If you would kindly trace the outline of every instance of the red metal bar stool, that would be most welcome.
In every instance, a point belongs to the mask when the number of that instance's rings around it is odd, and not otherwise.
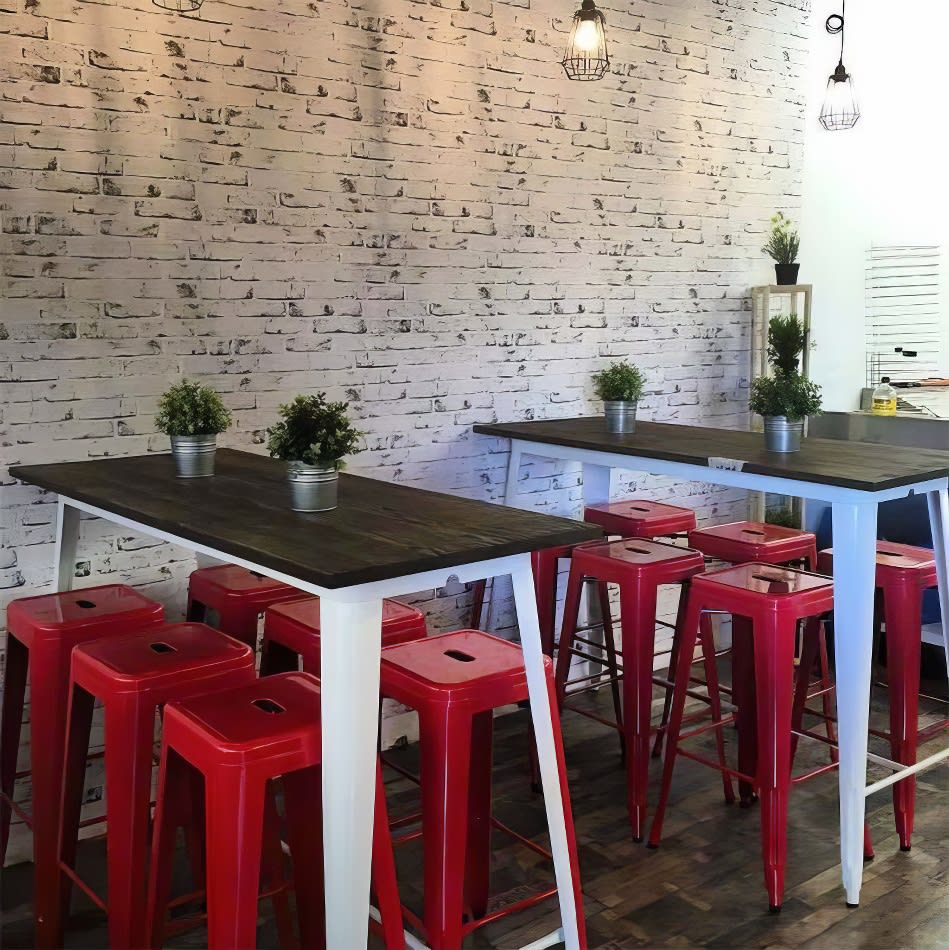
[[[208,945],[213,950],[254,947],[269,784],[282,776],[301,945],[309,948],[323,943],[323,879],[321,813],[321,739],[319,682],[310,674],[291,672],[169,705],[165,712],[146,927],[152,947],[161,947],[169,899],[176,827],[181,823],[178,788],[193,784],[198,772],[204,778]],[[380,908],[386,948],[403,948],[404,938],[381,772],[378,768],[373,843],[373,885]]]
[[[78,646],[72,655],[67,746],[64,770],[59,872],[49,887],[47,946],[62,946],[64,918],[73,881],[107,914],[111,947],[143,947],[145,938],[146,862],[156,713],[168,702],[255,680],[254,652],[245,644],[202,624],[186,622],[158,627]],[[105,781],[108,841],[108,899],[106,904],[76,873],[75,864],[85,760],[89,744],[94,701],[99,699],[104,709]]]
[[[493,709],[529,698],[523,659],[519,645],[476,630],[463,630],[385,649],[381,658],[381,693],[417,710],[419,715],[424,873],[424,908],[422,920],[403,907],[404,916],[423,931],[432,950],[459,950],[465,936],[482,925],[534,905],[558,892],[554,887],[486,914],[489,892],[490,832],[492,825],[514,835],[491,817],[491,760]],[[555,740],[573,876],[573,892],[569,897],[576,903],[582,946],[585,942],[576,850],[559,726],[555,718]],[[552,668],[547,662],[548,691],[552,714],[557,717]],[[537,845],[515,834],[520,841],[539,854],[550,855]]]
[[[621,501],[585,507],[583,520],[603,526],[606,535],[617,535],[624,538],[656,538],[674,536],[694,530],[696,526],[696,514],[690,509],[642,499],[629,499]]]
[[[0,751],[0,865],[6,855],[12,811],[16,812],[34,832],[35,895],[46,895],[56,874],[62,773],[66,736],[66,699],[68,695],[70,655],[74,646],[119,634],[130,628],[142,628],[163,622],[163,606],[124,585],[105,585],[81,590],[17,599],[9,604],[7,616],[8,631]],[[40,753],[32,757],[32,814],[27,814],[12,802],[19,748],[27,678],[30,685],[31,702],[30,711],[31,749]],[[37,931],[43,926],[37,901]]]
[[[922,630],[922,597],[925,590],[937,587],[937,574],[933,550],[885,541],[878,541],[876,558],[876,587],[882,603],[886,657],[890,728],[888,732],[870,730],[875,734],[889,740],[893,760],[904,765],[915,765],[919,737],[927,738],[949,725],[949,719],[935,723],[921,732],[918,723],[918,705],[920,685],[920,661]],[[910,851],[915,809],[916,776],[912,775],[893,785],[894,814],[901,850]],[[818,562],[820,572],[831,574],[833,570],[833,549],[820,551]]]
[[[279,672],[296,671],[301,657],[304,671],[320,678],[320,602],[317,596],[302,599],[269,607],[265,613],[260,671],[261,677]],[[389,599],[383,601],[382,626],[382,646],[386,647],[425,638],[427,634],[424,613],[414,608]]]
[[[291,586],[235,565],[222,565],[196,570],[190,574],[186,616],[188,620],[206,623],[251,646],[256,649],[259,617],[269,607],[275,604],[302,598],[306,595]]]
[[[627,777],[627,803],[634,841],[641,841],[644,834],[648,782],[650,721],[653,681],[665,684],[666,680],[656,680],[653,671],[658,590],[661,585],[687,585],[690,579],[704,570],[704,559],[700,553],[690,549],[646,539],[625,539],[611,542],[595,542],[575,547],[571,562],[556,671],[557,696],[560,708],[570,708],[617,729],[625,740]],[[589,710],[568,704],[567,681],[571,660],[574,655],[590,658],[575,646],[577,639],[577,622],[582,585],[585,579],[593,579],[602,585],[617,584],[620,591],[622,646],[623,715],[615,721],[608,720]],[[710,702],[715,718],[721,717],[710,627],[703,627],[708,642],[703,643]],[[611,630],[606,650],[615,654]],[[724,748],[721,744],[720,757],[724,763]],[[726,792],[730,794],[730,783],[726,783]]]
[[[760,522],[741,521],[727,524],[710,526],[690,531],[688,537],[689,546],[698,550],[707,558],[738,564],[753,562],[792,566],[802,562],[807,570],[817,570],[816,535],[794,528]],[[809,692],[809,698],[821,697],[827,738],[835,742],[831,693],[833,689],[825,641],[820,641],[818,656],[818,683]],[[750,708],[753,704],[753,672],[746,657],[732,650],[733,660],[732,688],[722,687],[722,692],[729,693],[735,690],[733,697],[739,706]],[[670,659],[670,682],[677,662],[678,641],[674,638]],[[661,722],[667,723],[671,701],[671,686],[667,691]],[[660,729],[652,754],[659,756],[663,735]],[[801,664],[800,675],[810,680],[812,668]],[[747,634],[737,630],[737,640],[747,639]],[[831,750],[832,757],[836,756],[836,749]],[[739,625],[744,621],[739,618],[735,623]]]
[[[796,716],[794,706],[794,656],[798,622],[807,619],[805,639],[824,635],[818,617],[833,608],[833,584],[830,578],[797,570],[751,563],[694,576],[688,593],[683,621],[659,803],[650,832],[649,847],[658,847],[677,755],[683,755],[743,780],[756,789],[760,798],[764,876],[772,912],[781,909],[786,858],[788,793],[792,784],[837,767],[832,762],[792,778],[792,731]],[[732,716],[682,733],[682,720],[691,663],[701,616],[704,611],[728,612],[750,620],[750,643],[739,645],[751,655],[757,688],[754,719],[752,775],[740,757],[738,771],[679,747],[682,740],[712,728],[719,732]]]

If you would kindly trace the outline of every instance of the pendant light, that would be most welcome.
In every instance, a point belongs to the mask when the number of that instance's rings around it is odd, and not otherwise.
[[[582,0],[581,7],[574,14],[573,23],[562,62],[563,67],[569,79],[579,81],[601,80],[609,67],[609,60],[606,43],[604,14],[596,8],[594,0]]]
[[[825,130],[833,131],[852,128],[860,117],[860,113],[856,99],[851,75],[845,69],[843,61],[845,0],[842,0],[842,11],[840,15],[834,14],[828,17],[825,23],[825,30],[832,35],[841,34],[841,48],[839,62],[833,73],[829,76],[824,100],[819,117],[819,121]]]

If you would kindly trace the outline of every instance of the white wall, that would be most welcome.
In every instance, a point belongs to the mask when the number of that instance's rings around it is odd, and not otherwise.
[[[807,80],[808,104],[806,117],[801,266],[800,280],[814,284],[813,327],[817,347],[812,356],[812,375],[824,388],[826,409],[855,409],[865,378],[864,315],[865,286],[864,277],[865,251],[872,244],[931,243],[949,246],[949,181],[946,169],[946,127],[942,97],[946,87],[945,38],[949,31],[949,6],[926,0],[906,0],[896,6],[888,0],[865,0],[848,8],[844,62],[854,79],[862,117],[851,131],[825,132],[817,120],[828,77],[839,59],[839,39],[824,32],[825,17],[840,10],[839,0],[815,0],[810,23],[811,49]],[[949,325],[944,333],[942,373],[949,375]]]
[[[643,418],[741,427],[747,420],[747,289],[765,273],[761,232],[775,206],[799,213],[806,0],[745,4],[665,0],[607,5],[614,68],[602,83],[570,83],[559,66],[572,3],[479,0],[338,2],[207,0],[199,18],[173,17],[144,0],[107,4],[11,0],[0,35],[0,256],[0,603],[51,588],[54,498],[8,478],[6,465],[168,450],[153,424],[157,395],[182,374],[212,382],[236,415],[226,445],[259,452],[278,405],[296,392],[322,389],[349,400],[369,443],[352,470],[476,498],[497,499],[503,488],[507,446],[471,434],[473,422],[577,415],[601,411],[592,396],[591,373],[614,357],[630,357],[649,379]],[[86,520],[76,567],[79,585],[130,581],[178,612],[192,558],[99,521]],[[663,496],[721,520],[745,513],[744,492],[625,475],[617,489]],[[574,515],[581,504],[578,466],[538,460],[524,467],[523,504]],[[463,623],[466,594],[417,592],[433,632]],[[498,624],[511,628],[510,611],[500,610]]]

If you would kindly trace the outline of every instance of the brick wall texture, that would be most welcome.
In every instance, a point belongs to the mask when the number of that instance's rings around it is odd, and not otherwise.
[[[800,208],[806,0],[666,0],[605,3],[613,65],[600,83],[569,83],[558,64],[573,8],[570,0],[207,1],[197,16],[174,16],[143,0],[0,0],[0,253],[0,609],[12,598],[51,589],[55,499],[8,478],[7,465],[165,451],[168,441],[153,428],[157,395],[181,375],[212,383],[236,416],[225,445],[260,451],[277,405],[297,392],[320,390],[350,400],[368,441],[351,470],[473,497],[498,499],[504,483],[505,445],[471,434],[473,422],[597,413],[589,375],[613,358],[631,358],[647,372],[646,419],[744,426],[747,422],[748,286],[770,279],[760,249],[770,213]],[[90,519],[82,526],[76,585],[123,581],[141,586],[177,612],[192,559],[184,552]],[[693,505],[704,519],[744,513],[742,493],[622,473],[614,487]],[[537,460],[524,468],[521,503],[560,513],[578,512],[579,467]],[[459,625],[467,594],[452,590],[416,593],[436,630]],[[497,625],[512,625],[499,583]]]

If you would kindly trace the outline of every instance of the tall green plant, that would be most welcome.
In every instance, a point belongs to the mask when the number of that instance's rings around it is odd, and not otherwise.
[[[800,246],[799,235],[791,220],[785,217],[780,211],[771,217],[771,229],[767,243],[763,246],[762,251],[770,256],[777,264],[790,264],[796,261]]]
[[[803,323],[795,313],[787,316],[774,316],[769,321],[767,357],[777,373],[788,375],[798,372],[800,361],[800,356],[806,344],[806,333]]]

